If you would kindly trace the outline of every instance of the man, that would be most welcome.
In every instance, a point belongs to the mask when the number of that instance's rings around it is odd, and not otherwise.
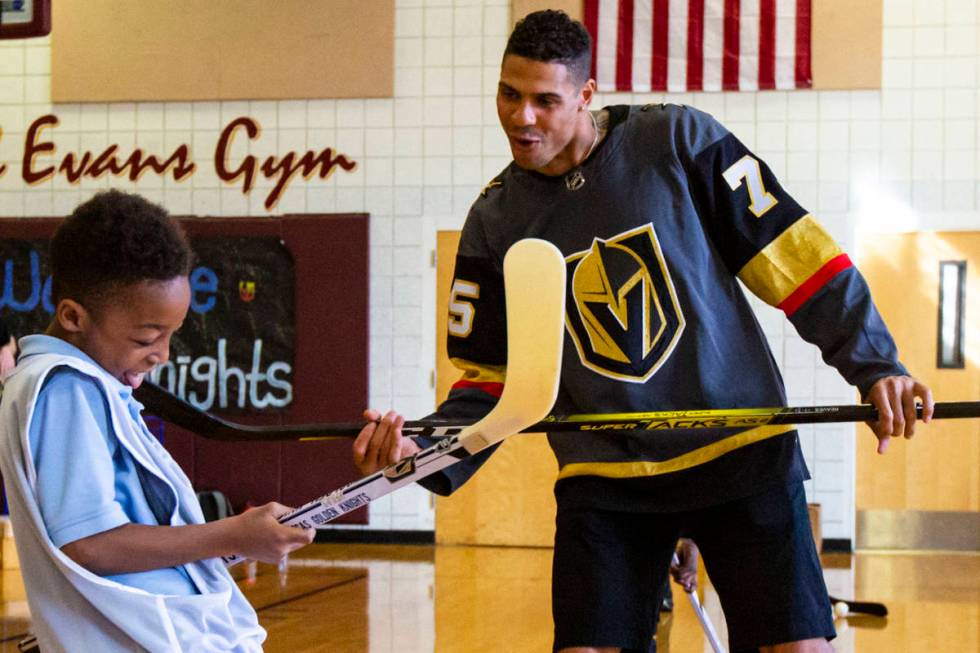
[[[803,338],[819,347],[824,357],[879,410],[880,419],[871,425],[883,454],[891,438],[915,434],[915,398],[922,399],[924,422],[932,417],[931,391],[907,374],[861,276],[825,231],[781,188],[769,169],[709,115],[680,106],[608,107],[594,114],[589,109],[596,83],[589,78],[591,42],[584,28],[559,11],[531,13],[514,28],[503,57],[497,97],[498,115],[515,159],[474,202],[461,235],[450,307],[449,355],[464,373],[437,414],[441,417],[479,416],[491,408],[504,383],[506,359],[501,260],[509,246],[523,237],[545,238],[560,247],[567,260],[566,345],[556,414],[785,405],[785,392],[777,366],[738,282],[785,313]],[[556,652],[585,653],[651,650],[660,592],[679,533],[696,541],[726,613],[731,651],[829,651],[834,631],[822,572],[810,531],[802,482],[809,477],[793,426],[686,431],[558,433],[549,437],[559,463],[553,593]],[[365,474],[418,449],[400,436],[400,416],[390,413],[355,441],[354,460]],[[446,495],[465,481],[492,452],[486,451],[422,482],[430,490]]]

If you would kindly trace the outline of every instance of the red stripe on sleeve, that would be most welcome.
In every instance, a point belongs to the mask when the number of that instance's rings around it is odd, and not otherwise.
[[[796,15],[795,78],[796,88],[809,88],[812,84],[811,61],[811,0],[796,0]]]
[[[704,0],[689,0],[688,13],[687,56],[687,74],[686,85],[688,91],[698,91],[703,90],[703,46],[704,24]]]
[[[739,66],[740,44],[739,37],[740,23],[740,0],[725,0],[724,7],[723,65],[722,89],[727,90],[739,90]]]
[[[669,0],[654,0],[653,7],[652,36],[652,57],[651,90],[667,91],[668,55],[668,37]]]
[[[777,306],[789,317],[794,313],[811,297],[839,273],[853,265],[847,254],[842,253],[826,263],[814,274],[802,284],[782,302]]]
[[[775,89],[775,65],[776,55],[775,51],[776,31],[776,0],[760,0],[759,65],[759,77],[758,86],[760,90]]]
[[[590,78],[594,79],[596,78],[598,50],[598,24],[599,0],[585,0],[584,5],[583,18],[583,22],[593,41]]]
[[[462,380],[460,380],[453,384],[452,389],[474,388],[482,391],[486,393],[499,398],[501,396],[504,384],[497,382],[477,382]]]
[[[633,23],[634,11],[633,0],[620,0],[619,4],[617,49],[616,50],[616,89],[620,91],[628,91],[632,89],[633,38]]]

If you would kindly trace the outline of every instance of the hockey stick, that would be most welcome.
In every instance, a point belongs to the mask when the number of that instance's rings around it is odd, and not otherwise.
[[[460,432],[394,464],[310,502],[280,518],[282,524],[310,528],[316,527],[455,463],[526,428],[545,417],[557,398],[564,328],[565,263],[558,249],[545,241],[527,238],[512,246],[504,258],[504,273],[507,325],[507,377],[500,400],[484,418]],[[234,555],[223,558],[229,566],[243,560],[241,556]]]
[[[876,421],[878,412],[872,405],[831,405],[826,406],[764,408],[716,409],[630,413],[562,415],[548,415],[537,423],[524,426],[523,432],[561,432],[615,430],[644,430],[755,427],[765,425]],[[204,412],[152,383],[143,383],[135,394],[148,412],[208,439],[230,441],[281,441],[356,437],[365,422],[256,426],[234,423]],[[402,434],[411,437],[426,436],[437,437],[457,435],[474,422],[437,420],[415,420],[404,423]],[[933,417],[939,419],[980,417],[980,402],[936,402]],[[916,413],[921,417],[921,406]]]
[[[700,602],[696,590],[690,592],[684,591],[687,596],[696,615],[702,627],[704,634],[715,653],[726,653],[724,648],[720,641],[712,623]],[[679,559],[676,552],[673,554],[672,565],[679,565]]]

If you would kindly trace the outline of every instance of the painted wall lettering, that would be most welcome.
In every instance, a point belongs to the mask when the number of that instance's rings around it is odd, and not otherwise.
[[[196,172],[196,166],[190,144],[181,144],[165,155],[149,153],[138,147],[128,152],[121,150],[119,145],[110,143],[102,150],[59,153],[47,130],[57,128],[60,122],[55,114],[46,114],[34,120],[26,131],[21,162],[21,177],[28,186],[40,184],[60,175],[70,183],[77,184],[84,178],[98,179],[107,175],[138,181],[146,172],[162,177],[171,176],[175,182],[185,182]],[[329,147],[303,152],[289,151],[280,156],[274,155],[261,159],[246,154],[241,160],[230,161],[231,144],[241,131],[250,141],[260,138],[261,130],[257,121],[249,117],[239,117],[228,123],[221,132],[214,150],[214,168],[218,177],[228,184],[240,184],[243,195],[251,194],[256,185],[257,175],[274,182],[264,201],[265,208],[271,212],[298,176],[308,181],[316,177],[326,181],[338,168],[349,173],[357,168],[357,162]],[[0,178],[7,172],[7,165],[0,162]],[[4,130],[0,125],[0,140]]]
[[[120,177],[127,177],[131,181],[137,181],[148,169],[163,177],[172,167],[174,180],[179,182],[192,174],[196,165],[190,160],[190,151],[188,145],[181,145],[163,162],[153,154],[145,155],[139,147],[123,160],[118,154],[119,145],[110,145],[98,154],[88,151],[80,153],[67,152],[58,167],[50,166],[37,171],[34,166],[34,160],[37,155],[49,152],[54,153],[56,149],[52,141],[39,141],[42,131],[48,127],[56,127],[60,121],[51,113],[34,121],[29,128],[25,140],[24,155],[22,161],[22,178],[30,185],[41,183],[61,172],[70,183],[76,183],[83,177],[97,179],[107,174]]]
[[[39,304],[47,315],[53,315],[54,309],[51,299],[51,276],[49,275],[42,281],[40,256],[36,250],[31,249],[28,254],[28,274],[24,275],[22,271],[15,276],[18,271],[15,267],[15,258],[6,258],[3,263],[3,286],[0,298],[0,308],[8,308],[15,313],[29,313],[34,311],[38,308]],[[15,281],[17,277],[24,279],[25,275],[29,283],[18,286]]]
[[[342,154],[335,155],[331,148],[326,148],[318,152],[308,151],[298,158],[296,152],[289,152],[280,159],[270,155],[259,164],[255,156],[247,155],[235,169],[229,171],[227,164],[229,150],[239,128],[244,129],[250,141],[256,139],[261,131],[257,122],[247,117],[240,117],[228,124],[222,132],[217,144],[214,157],[215,169],[218,177],[227,183],[235,183],[242,177],[242,192],[247,195],[253,188],[257,169],[268,179],[275,179],[276,183],[265,200],[265,207],[270,210],[276,205],[295,175],[300,172],[305,180],[317,173],[320,179],[328,179],[338,166],[346,171],[353,171],[357,165]]]
[[[263,342],[260,338],[254,341],[251,362],[247,370],[229,364],[226,338],[217,340],[216,356],[201,356],[194,358],[188,355],[179,355],[167,362],[154,368],[150,375],[151,380],[203,410],[236,408],[241,409],[249,408],[260,409],[269,407],[280,408],[289,405],[292,400],[292,386],[288,376],[292,370],[291,365],[283,361],[273,361],[262,371],[262,354]]]

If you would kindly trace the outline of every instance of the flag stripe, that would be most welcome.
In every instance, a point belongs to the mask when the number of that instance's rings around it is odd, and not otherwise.
[[[652,54],[652,4],[653,0],[636,0],[634,5],[633,34],[634,41],[633,48],[632,90],[643,92],[650,90],[650,81],[652,66],[651,58]]]
[[[724,45],[724,8],[718,0],[705,0],[705,9],[703,39],[703,90],[717,91],[722,90],[722,64]]]
[[[683,92],[688,90],[687,83],[688,61],[688,13],[690,0],[669,0],[668,7],[668,53],[667,90],[673,92]]]
[[[662,91],[667,90],[668,56],[669,0],[654,0],[653,9],[652,42],[652,58],[651,89]]]
[[[619,9],[617,0],[602,0],[599,4],[597,34],[596,38],[597,80],[600,90],[607,91],[615,90],[618,31],[618,23]]]
[[[583,23],[589,33],[593,39],[593,53],[590,76],[594,79],[597,79],[597,69],[598,47],[597,39],[598,29],[599,1],[595,0],[587,0],[584,4],[583,19]]]
[[[796,51],[795,82],[798,87],[809,87],[811,82],[811,64],[810,60],[811,38],[811,0],[797,0],[796,17]]]
[[[739,61],[740,43],[739,38],[740,4],[739,0],[724,0],[724,18],[723,61],[722,86],[724,90],[739,90]]]
[[[687,85],[688,90],[703,90],[703,50],[704,28],[704,0],[690,0],[688,18],[689,23],[688,36],[688,52]]]
[[[594,40],[593,75],[600,91],[657,91],[742,90],[810,88],[811,81],[812,0],[584,0],[584,23]]]
[[[739,19],[739,43],[738,90],[758,90],[758,82],[760,0],[740,0]]]
[[[796,30],[796,0],[777,0],[776,39],[776,88],[795,88]]]
[[[616,91],[631,91],[632,83],[633,43],[633,0],[620,0],[619,6],[617,44],[616,51]]]
[[[775,0],[760,0],[759,54],[759,69],[758,88],[762,90],[775,89],[775,49],[776,9]]]

